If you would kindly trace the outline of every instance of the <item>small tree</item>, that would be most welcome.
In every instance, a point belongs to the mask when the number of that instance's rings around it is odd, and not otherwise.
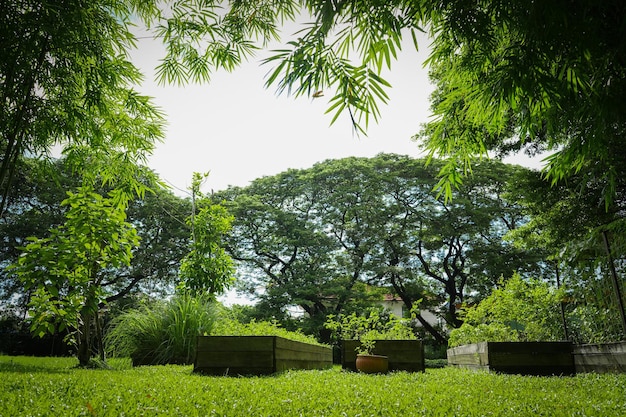
[[[222,205],[211,203],[207,197],[196,201],[202,179],[207,176],[194,173],[192,185],[193,212],[189,221],[192,232],[191,251],[181,260],[180,273],[181,282],[178,289],[195,293],[207,292],[211,294],[220,294],[230,287],[233,281],[235,269],[232,259],[226,252],[223,246],[224,237],[230,232],[234,218]],[[196,206],[201,207],[196,214]]]
[[[41,337],[47,333],[69,331],[70,340],[75,343],[80,366],[89,364],[94,346],[104,361],[102,330],[97,316],[104,304],[107,269],[129,264],[132,257],[132,249],[138,245],[138,236],[133,226],[127,222],[124,209],[113,203],[114,198],[104,198],[85,185],[75,193],[68,192],[68,197],[62,204],[69,207],[64,224],[50,230],[50,235],[43,239],[31,238],[13,269],[24,284],[26,289],[32,293],[30,303],[32,320],[31,331]]]

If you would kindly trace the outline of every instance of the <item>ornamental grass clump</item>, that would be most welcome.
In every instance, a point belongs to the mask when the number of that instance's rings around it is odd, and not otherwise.
[[[157,301],[146,304],[139,308],[130,310],[115,318],[109,326],[105,338],[105,342],[109,355],[120,357],[131,357],[134,365],[159,364],[190,364],[194,361],[196,341],[197,336],[210,333],[218,315],[218,305],[212,297],[199,295],[195,296],[188,294],[179,294],[166,301]]]

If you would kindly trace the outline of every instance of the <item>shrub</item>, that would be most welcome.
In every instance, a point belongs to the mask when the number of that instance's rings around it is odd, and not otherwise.
[[[463,314],[464,322],[460,328],[450,331],[449,347],[485,341],[546,341],[563,340],[563,334],[559,306],[563,299],[563,290],[557,290],[545,282],[537,280],[523,280],[517,273],[500,288],[497,288],[485,299],[477,305],[465,309]]]
[[[278,336],[286,339],[319,345],[320,343],[314,338],[297,331],[291,331],[281,327],[277,322],[271,321],[257,321],[253,319],[247,323],[242,323],[232,316],[230,311],[224,310],[216,322],[210,335],[221,336]]]
[[[409,320],[401,319],[391,314],[386,317],[382,317],[377,309],[372,309],[365,315],[358,315],[354,313],[336,319],[332,314],[325,323],[325,327],[333,332],[333,337],[336,341],[353,339],[361,341],[361,345],[356,349],[360,353],[370,354],[374,348],[376,340],[412,340],[416,338],[409,324]]]
[[[167,301],[159,301],[147,304],[137,309],[133,309],[121,314],[112,321],[104,338],[108,353],[113,356],[124,357],[131,357],[134,365],[155,364],[191,364],[195,355],[196,336],[210,333],[215,323],[218,311],[218,304],[209,296],[192,296],[188,294],[180,294]]]
[[[358,315],[354,313],[336,318],[335,316],[330,315],[324,326],[332,332],[334,338],[341,340],[356,339],[356,340],[369,339],[387,340],[416,339],[408,320],[399,318],[390,313],[387,317],[383,317],[376,309],[372,309],[366,315]]]

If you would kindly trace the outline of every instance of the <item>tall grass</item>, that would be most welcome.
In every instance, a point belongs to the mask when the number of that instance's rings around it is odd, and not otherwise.
[[[157,364],[189,364],[193,362],[195,352],[196,336],[204,334],[210,334],[218,314],[218,305],[210,296],[191,296],[187,294],[180,294],[167,301],[157,301],[126,312],[115,318],[111,323],[105,336],[105,344],[108,354],[115,357],[131,357],[134,365]]]

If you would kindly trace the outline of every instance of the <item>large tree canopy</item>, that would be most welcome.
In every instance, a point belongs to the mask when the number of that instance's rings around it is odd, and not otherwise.
[[[125,199],[133,192],[142,190],[138,179],[138,166],[162,136],[162,116],[148,98],[137,93],[133,87],[143,76],[128,60],[128,52],[135,42],[130,30],[131,18],[147,18],[159,12],[154,3],[130,0],[85,2],[72,0],[49,2],[21,0],[3,2],[0,34],[0,215],[6,206],[12,180],[16,174],[17,163],[22,156],[48,157],[55,145],[60,145],[68,158],[89,180],[97,176],[98,180],[117,184],[123,192],[117,197]]]
[[[329,110],[338,115],[347,110],[358,127],[366,127],[370,117],[378,117],[378,104],[387,100],[388,83],[380,76],[386,67],[391,67],[405,36],[412,34],[417,47],[417,32],[423,28],[433,39],[430,63],[437,88],[433,98],[434,121],[424,128],[425,146],[435,155],[451,156],[443,171],[445,185],[458,180],[457,167],[468,167],[474,156],[493,150],[502,153],[528,148],[533,151],[554,150],[548,172],[555,181],[581,171],[580,179],[604,182],[604,196],[609,202],[622,187],[623,155],[621,148],[624,126],[624,64],[626,6],[621,1],[559,0],[539,2],[531,0],[469,2],[457,0],[442,2],[427,0],[355,1],[286,0],[273,2],[245,1],[146,1],[126,0],[83,2],[68,0],[53,3],[25,0],[3,3],[1,79],[2,162],[0,177],[4,195],[21,154],[46,154],[54,144],[63,143],[66,153],[80,164],[89,164],[89,172],[111,178],[127,171],[119,168],[126,160],[139,161],[160,136],[161,117],[146,97],[139,96],[131,88],[142,76],[126,58],[136,39],[130,25],[138,23],[164,42],[167,52],[156,72],[162,82],[208,81],[215,68],[231,69],[279,34],[280,25],[286,20],[305,20],[302,31],[265,61],[274,67],[266,83],[297,95],[312,95],[319,90],[334,89]]]
[[[240,266],[240,276],[266,304],[278,307],[298,305],[314,320],[322,321],[329,314],[340,314],[367,295],[365,284],[400,296],[409,311],[423,301],[422,307],[436,310],[454,327],[460,324],[455,307],[470,295],[487,294],[502,275],[509,277],[515,270],[525,273],[538,271],[541,254],[530,250],[521,251],[501,240],[504,234],[527,221],[521,206],[506,200],[507,190],[515,184],[514,179],[525,169],[494,162],[484,162],[476,166],[475,174],[462,190],[456,191],[452,203],[436,199],[432,189],[436,181],[437,163],[425,168],[424,161],[396,155],[380,155],[375,158],[350,158],[326,161],[304,170],[292,170],[270,177],[261,178],[244,188],[233,187],[213,197],[226,199],[235,217],[229,250]],[[443,336],[418,315],[421,324],[436,338],[443,342]]]
[[[429,10],[425,16],[430,26],[433,40],[432,53],[429,61],[437,88],[432,101],[432,108],[436,118],[425,128],[426,147],[434,154],[451,156],[444,173],[453,181],[456,167],[469,167],[472,157],[492,151],[502,154],[525,149],[531,153],[549,151],[547,175],[555,183],[576,176],[581,184],[601,181],[604,185],[603,197],[608,207],[624,185],[623,173],[626,160],[623,152],[626,108],[622,98],[626,92],[626,3],[619,1],[576,0],[572,1],[524,1],[424,2]]]

